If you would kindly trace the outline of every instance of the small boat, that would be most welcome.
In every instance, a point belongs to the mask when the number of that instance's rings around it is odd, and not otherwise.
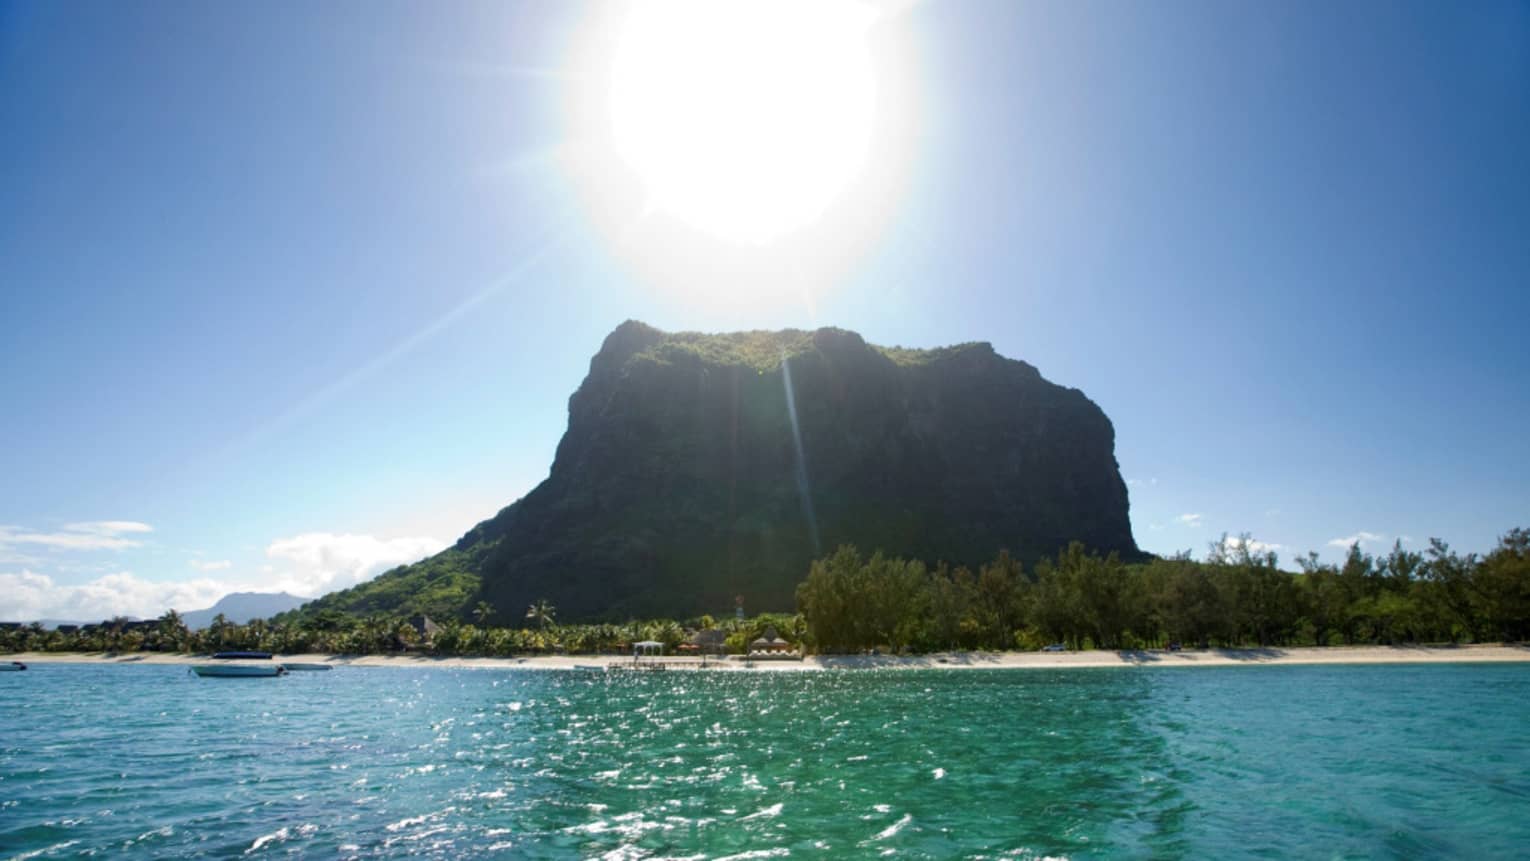
[[[287,671],[283,665],[220,664],[222,665],[194,665],[191,669],[198,677],[271,677],[285,675]]]
[[[333,669],[333,665],[322,663],[283,663],[281,666],[289,672],[329,671]]]
[[[23,671],[27,669],[27,667],[24,663],[17,661],[14,661],[0,664],[0,671]]]
[[[270,652],[256,651],[226,651],[215,653],[211,658],[221,660],[270,660],[272,656]]]
[[[582,671],[603,671],[606,669],[606,665],[600,664],[574,664],[572,669]]]

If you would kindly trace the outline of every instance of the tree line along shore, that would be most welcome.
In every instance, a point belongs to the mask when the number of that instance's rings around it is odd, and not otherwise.
[[[1513,529],[1485,556],[1457,553],[1436,539],[1420,553],[1396,545],[1385,555],[1372,556],[1353,545],[1341,565],[1321,563],[1314,553],[1298,560],[1299,572],[1282,571],[1274,552],[1257,552],[1248,537],[1217,542],[1204,562],[1181,555],[1132,565],[1075,544],[1027,569],[1003,551],[975,571],[842,547],[814,563],[797,591],[798,613],[765,613],[749,618],[629,621],[624,623],[559,624],[555,608],[543,600],[528,607],[524,628],[490,626],[495,609],[481,602],[467,619],[430,620],[382,614],[355,616],[331,610],[235,624],[219,616],[207,629],[189,630],[175,610],[148,624],[116,620],[64,631],[14,624],[0,629],[0,649],[9,652],[161,652],[193,654],[224,650],[371,655],[501,656],[555,654],[624,654],[638,641],[658,641],[671,653],[700,640],[716,650],[739,654],[769,629],[812,654],[853,654],[874,650],[895,654],[988,650],[1033,650],[1060,643],[1072,649],[1219,648],[1447,644],[1517,642],[1530,639],[1530,529]]]

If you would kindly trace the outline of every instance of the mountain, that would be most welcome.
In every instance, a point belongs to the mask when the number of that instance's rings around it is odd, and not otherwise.
[[[285,593],[264,593],[242,592],[225,595],[210,608],[185,612],[182,616],[185,626],[194,630],[208,627],[220,612],[231,622],[243,624],[255,619],[263,619],[298,608],[312,600]]]
[[[546,598],[564,621],[727,613],[741,595],[749,612],[793,609],[794,591],[812,560],[843,542],[927,560],[976,565],[1004,549],[1028,563],[1078,540],[1096,550],[1139,558],[1128,518],[1128,496],[1115,459],[1113,424],[1082,392],[1050,383],[1026,362],[1001,357],[985,342],[927,350],[877,347],[839,328],[722,334],[666,333],[631,320],[610,333],[569,403],[569,421],[547,480],[436,556],[312,603],[304,613],[332,609],[354,612],[401,611],[466,616],[479,600],[489,602],[499,623],[518,623],[529,603]]]
[[[82,626],[88,624],[95,624],[104,620],[96,620],[96,622],[84,622],[76,620],[62,619],[40,619],[35,622],[45,629],[51,630],[63,626]],[[139,617],[135,616],[115,617],[125,621],[140,621]]]

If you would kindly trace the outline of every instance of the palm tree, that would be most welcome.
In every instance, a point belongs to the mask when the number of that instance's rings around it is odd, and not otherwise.
[[[556,608],[544,598],[538,600],[529,606],[525,618],[538,620],[540,627],[544,630],[555,621],[555,614]]]
[[[390,651],[395,641],[396,628],[391,619],[384,614],[374,613],[364,619],[358,629],[358,639],[364,653],[371,654]]]
[[[225,615],[221,612],[214,617],[209,626],[209,635],[216,648],[222,649],[226,643],[228,632],[232,625]]]
[[[678,622],[671,620],[667,620],[656,626],[655,638],[665,643],[666,648],[672,651],[678,647],[685,639],[685,632]]]
[[[159,618],[158,630],[164,642],[174,651],[181,651],[188,632],[181,614],[172,608],[168,610]]]
[[[401,645],[406,649],[418,643],[418,633],[414,627],[406,621],[399,620],[393,635],[395,643]]]
[[[104,645],[108,651],[115,651],[121,649],[121,641],[124,627],[130,621],[127,617],[119,615],[113,617],[105,623],[106,641]]]
[[[472,612],[473,619],[479,627],[485,627],[487,622],[494,614],[494,609],[492,605],[485,601],[479,601]]]
[[[242,632],[244,636],[245,647],[260,650],[267,650],[267,642],[270,629],[269,623],[264,619],[253,619],[243,626]]]

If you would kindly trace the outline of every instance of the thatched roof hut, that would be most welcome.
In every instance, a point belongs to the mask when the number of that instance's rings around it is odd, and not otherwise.
[[[790,651],[792,647],[790,643],[779,637],[777,630],[774,626],[769,626],[761,637],[752,641],[749,648],[749,652],[785,652]]]

